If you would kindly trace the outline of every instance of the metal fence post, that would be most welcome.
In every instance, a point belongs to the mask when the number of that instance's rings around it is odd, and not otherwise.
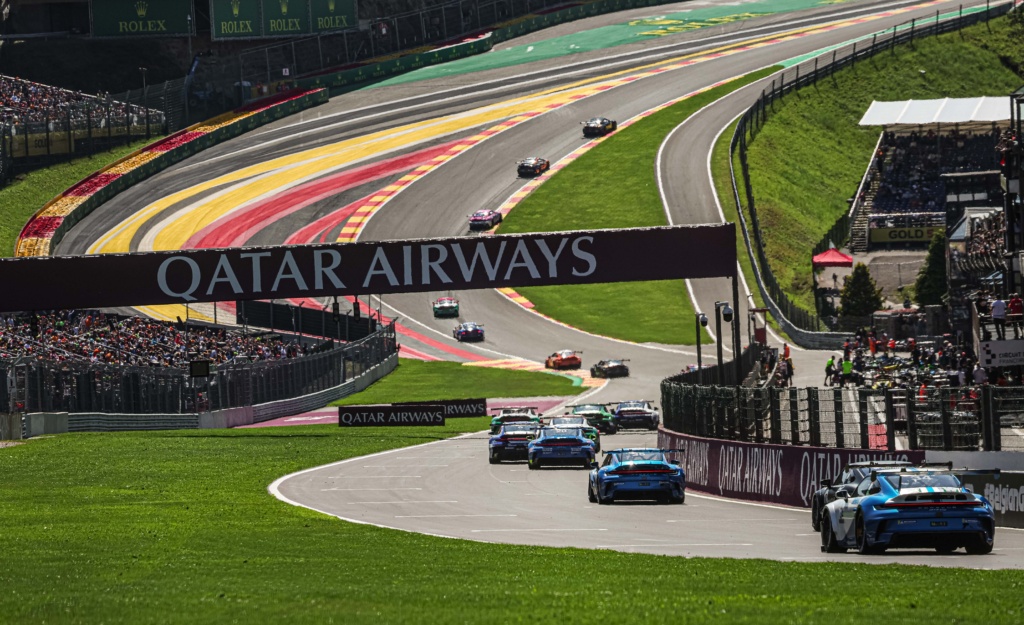
[[[821,447],[820,417],[819,389],[811,387],[807,389],[808,393],[808,404],[809,410],[808,414],[809,420],[809,434],[811,446]]]
[[[944,396],[940,395],[942,399],[940,405],[942,444],[944,451],[953,451],[953,440],[951,419],[952,415],[951,402],[958,401],[953,390],[948,390],[948,398]],[[942,394],[947,396],[947,393]]]
[[[770,422],[769,442],[773,444],[781,444],[781,414],[780,389],[776,388],[769,388],[765,390],[769,393],[770,411],[769,424]]]
[[[860,445],[861,449],[867,449],[871,446],[868,432],[868,403],[872,395],[868,389],[861,388],[857,390],[858,398]]]
[[[843,395],[844,389],[838,389],[832,388],[835,428],[836,448],[845,448],[845,440],[844,407]]]

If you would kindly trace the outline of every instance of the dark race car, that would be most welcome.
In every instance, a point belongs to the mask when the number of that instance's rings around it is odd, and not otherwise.
[[[616,425],[619,429],[634,428],[645,428],[651,430],[656,430],[660,423],[660,417],[658,409],[649,400],[627,400],[614,405],[613,414]]]
[[[460,311],[458,299],[450,297],[441,297],[434,301],[432,305],[433,314],[435,318],[448,317],[458,317]]]
[[[507,459],[527,459],[529,442],[538,436],[538,423],[528,422],[522,422],[510,423],[502,425],[498,433],[489,439],[489,463],[496,464]]]
[[[477,211],[469,217],[469,230],[487,230],[502,222],[502,214],[497,211],[488,209]]]
[[[682,504],[685,500],[686,476],[678,461],[671,460],[669,456],[677,450],[644,449],[619,449],[605,452],[605,457],[600,468],[593,469],[590,473],[588,484],[588,498],[591,503],[609,504],[622,499],[655,499],[661,502]]]
[[[617,130],[617,122],[603,117],[596,117],[584,122],[580,122],[583,126],[583,137],[598,137],[606,135]]]
[[[546,159],[535,157],[531,157],[517,162],[517,172],[520,177],[530,177],[542,174],[550,169],[550,162]]]
[[[539,469],[546,464],[575,464],[589,469],[594,465],[596,452],[594,443],[587,438],[580,429],[567,429],[542,427],[537,438],[529,443],[528,454],[528,465],[530,470]]]
[[[613,360],[601,360],[590,368],[591,377],[598,378],[629,377],[629,369],[626,363],[629,359],[615,359]]]
[[[453,335],[459,342],[468,341],[483,341],[485,337],[483,326],[473,322],[466,322],[457,326],[453,331]]]
[[[825,506],[821,521],[821,552],[840,553],[853,548],[863,555],[878,554],[894,548],[932,548],[941,553],[950,553],[962,547],[970,554],[979,555],[991,553],[994,545],[995,526],[993,505],[985,498],[966,489],[952,471],[915,467],[874,469],[859,483],[852,494],[840,489],[834,501]],[[998,470],[980,471],[955,471],[960,475],[999,475]]]
[[[820,483],[821,487],[812,494],[811,508],[812,512],[811,517],[813,531],[820,531],[820,523],[822,511],[827,504],[835,500],[837,491],[841,489],[852,494],[863,478],[873,470],[878,468],[912,466],[911,462],[894,460],[890,461],[876,461],[854,462],[846,465],[834,479],[822,479]]]

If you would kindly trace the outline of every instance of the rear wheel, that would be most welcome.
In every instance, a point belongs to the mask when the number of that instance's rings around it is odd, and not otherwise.
[[[496,450],[492,450],[489,456],[489,464],[500,464],[500,455]]]
[[[858,510],[855,521],[855,531],[856,535],[858,552],[863,555],[877,555],[885,552],[885,547],[873,545],[869,544],[869,541],[864,522],[862,513]]]
[[[592,503],[598,503],[598,498],[594,492],[593,484],[588,482],[588,500]]]
[[[679,497],[674,496],[670,497],[670,503],[675,504],[683,504],[685,501],[685,491],[678,496]]]
[[[832,526],[831,519],[823,517],[819,521],[821,537],[821,551],[827,553],[845,553],[847,549],[839,544],[837,537]]]
[[[991,553],[994,546],[994,542],[989,542],[983,537],[979,537],[967,545],[966,548],[967,553],[973,555],[985,555]]]
[[[822,523],[821,517],[822,513],[819,509],[817,497],[812,497],[812,510],[811,515],[812,529],[815,531],[821,531]]]
[[[528,461],[528,468],[531,470],[535,470],[541,468],[541,460],[538,458],[535,459],[531,457]]]
[[[595,486],[597,491],[596,494],[598,501],[599,505],[608,505],[613,503],[613,497],[609,496],[602,496],[600,486],[599,484]]]
[[[948,544],[942,544],[944,545],[939,545],[935,547],[936,552],[942,554],[950,554],[956,551],[957,546]]]

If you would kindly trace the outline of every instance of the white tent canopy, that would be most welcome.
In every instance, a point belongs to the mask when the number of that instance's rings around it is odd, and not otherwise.
[[[858,124],[865,126],[877,126],[947,124],[992,123],[1011,119],[1010,97],[947,98],[934,100],[912,100],[896,102],[873,102]]]

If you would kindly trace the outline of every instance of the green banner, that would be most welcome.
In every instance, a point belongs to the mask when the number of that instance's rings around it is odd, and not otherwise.
[[[355,0],[310,0],[312,32],[317,33],[327,31],[351,28],[357,25]]]
[[[264,35],[261,17],[261,0],[210,0],[212,32],[214,39],[244,38],[260,37]]]
[[[309,13],[308,0],[263,0],[263,36],[279,37],[309,34]]]
[[[191,0],[92,0],[90,4],[93,36],[102,37],[147,36],[173,35],[182,36],[189,34],[189,17],[191,9]]]

